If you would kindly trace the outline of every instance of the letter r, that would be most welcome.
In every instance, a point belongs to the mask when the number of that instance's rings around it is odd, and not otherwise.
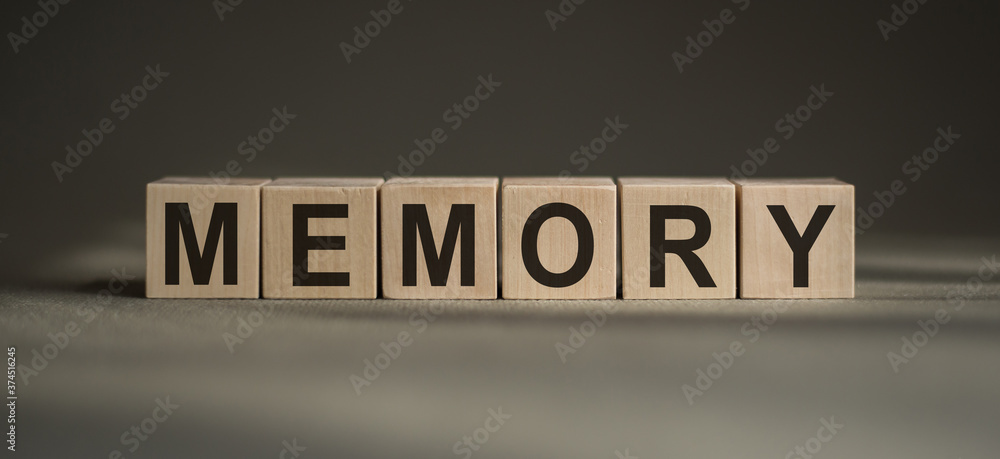
[[[674,253],[678,255],[694,278],[698,286],[702,288],[717,287],[703,262],[694,251],[703,247],[709,240],[711,233],[711,222],[707,213],[699,207],[686,205],[650,205],[650,288],[665,287],[665,263],[659,263],[659,255],[667,253]],[[686,219],[695,224],[695,234],[689,240],[665,240],[665,221],[669,219]]]

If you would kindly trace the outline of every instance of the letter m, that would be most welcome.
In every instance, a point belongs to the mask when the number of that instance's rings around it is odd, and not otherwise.
[[[205,285],[209,284],[220,240],[224,238],[223,255],[223,285],[236,285],[238,277],[237,263],[238,259],[237,203],[215,203],[205,241],[203,250],[199,253],[199,245],[191,217],[188,203],[173,203],[167,202],[165,206],[165,285],[179,285],[180,271],[180,238],[182,235],[194,285]]]

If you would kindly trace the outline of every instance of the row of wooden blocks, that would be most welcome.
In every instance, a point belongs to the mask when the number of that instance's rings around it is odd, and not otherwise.
[[[854,296],[854,186],[834,179],[727,180],[720,178],[619,178],[617,184],[610,178],[452,178],[311,178],[251,179],[166,178],[147,184],[147,297],[157,298],[376,298],[380,284],[385,299],[497,299],[500,282],[504,299],[616,299],[619,265],[623,299],[754,298],[849,298]]]

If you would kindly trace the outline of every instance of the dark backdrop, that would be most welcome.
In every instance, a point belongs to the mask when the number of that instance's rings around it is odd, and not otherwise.
[[[996,208],[998,39],[996,2],[929,0],[884,40],[877,21],[891,21],[893,1],[765,1],[737,2],[586,1],[552,30],[545,10],[559,11],[558,1],[402,1],[403,10],[348,64],[340,48],[388,2],[244,2],[220,17],[211,0],[188,2],[69,2],[14,53],[10,34],[3,50],[0,198],[0,274],[7,282],[38,274],[37,263],[59,260],[79,246],[122,248],[141,254],[145,183],[166,175],[207,175],[237,160],[243,176],[320,175],[380,176],[398,169],[399,159],[436,128],[444,128],[448,137],[414,172],[418,175],[553,175],[565,170],[590,175],[727,175],[769,137],[777,137],[781,147],[756,171],[757,176],[837,176],[856,185],[858,204],[866,205],[899,178],[908,188],[862,238],[874,233],[994,235],[1000,222]],[[737,18],[680,73],[672,57],[727,7]],[[51,163],[66,162],[66,146],[78,143],[107,116],[116,128],[60,182]],[[443,119],[445,110],[473,93],[479,76],[491,76],[502,85],[455,131]],[[950,127],[961,136],[916,182],[903,172],[905,162],[934,143],[938,128]],[[630,127],[583,171],[571,154],[599,134],[607,118],[617,116]],[[790,139],[781,139],[774,122],[806,102],[813,85],[834,93]],[[142,81],[146,66],[158,66],[170,75],[121,121],[110,103]],[[296,118],[248,163],[238,146],[269,123],[273,109],[286,107]],[[36,1],[5,1],[0,31],[21,34],[21,18],[42,11]]]

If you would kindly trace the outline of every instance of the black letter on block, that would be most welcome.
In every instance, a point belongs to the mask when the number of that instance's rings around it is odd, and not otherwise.
[[[580,281],[587,273],[592,262],[594,254],[594,237],[592,228],[589,221],[583,212],[576,207],[565,203],[549,203],[539,207],[529,216],[522,231],[521,248],[522,258],[526,269],[533,279],[545,286],[559,288],[570,286]],[[571,221],[577,233],[577,256],[575,262],[565,273],[552,273],[542,266],[538,254],[538,237],[540,229],[543,223],[552,217],[561,217]]]
[[[809,252],[834,209],[835,205],[822,205],[818,206],[804,232],[800,237],[784,205],[767,205],[768,209],[793,253],[793,287],[808,287],[809,275]]]
[[[709,240],[711,233],[711,222],[709,216],[702,208],[685,205],[651,205],[650,210],[650,287],[665,287],[665,263],[660,263],[658,259],[660,254],[673,253],[679,256],[700,288],[717,287],[701,259],[693,252],[704,246]],[[666,219],[683,219],[690,220],[695,226],[695,234],[688,240],[665,240],[665,223]]]
[[[416,244],[418,230],[431,285],[436,286],[446,286],[460,229],[462,233],[461,239],[460,280],[461,286],[475,286],[475,204],[452,204],[443,241],[440,256],[437,251],[425,204],[403,204],[402,232],[403,254],[402,274],[404,286],[417,286],[417,275]]]
[[[209,285],[220,237],[224,238],[223,255],[223,285],[236,285],[238,278],[238,252],[237,203],[215,203],[202,254],[198,250],[198,242],[190,216],[189,203],[167,203],[165,205],[165,285],[179,285],[180,236],[183,235],[184,243],[194,285]]]
[[[308,251],[313,250],[345,250],[345,236],[314,237],[308,235],[308,221],[312,218],[348,218],[348,204],[293,204],[292,245],[293,286],[350,286],[350,272],[315,273],[309,272],[308,265]]]

